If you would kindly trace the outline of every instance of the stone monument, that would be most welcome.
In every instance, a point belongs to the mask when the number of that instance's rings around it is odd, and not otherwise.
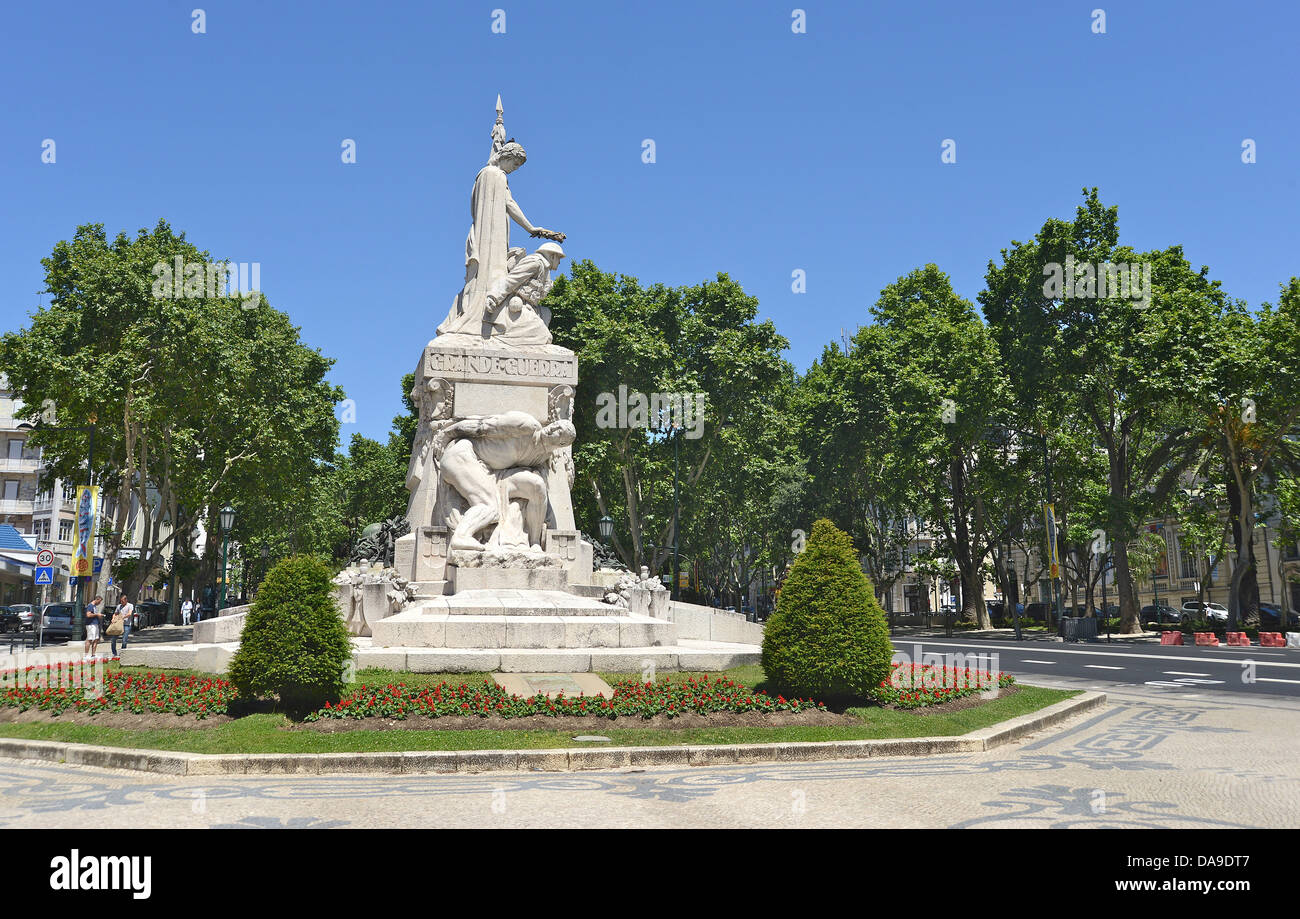
[[[574,352],[552,343],[549,310],[542,302],[564,257],[564,234],[533,225],[513,197],[507,179],[527,162],[523,146],[506,136],[500,97],[488,160],[474,178],[464,259],[464,280],[434,338],[424,348],[417,363],[412,398],[420,415],[407,474],[409,532],[396,540],[393,564],[398,578],[409,582],[413,603],[381,619],[363,616],[375,646],[480,649],[531,649],[654,648],[675,644],[672,622],[603,600],[607,590],[592,583],[593,548],[576,529],[571,494],[575,474],[571,449],[577,434],[572,418],[579,367]],[[544,241],[532,252],[509,245],[511,224]]]
[[[396,567],[434,594],[470,587],[559,587],[590,582],[591,552],[576,531],[570,493],[573,480],[571,446],[576,436],[571,412],[578,371],[575,353],[552,343],[548,309],[540,305],[565,254],[560,246],[566,235],[532,225],[511,195],[507,178],[527,161],[523,146],[506,138],[499,96],[489,159],[476,176],[471,197],[471,223],[465,243],[465,280],[437,334],[426,346],[417,365],[412,400],[419,408],[419,423],[407,474],[409,534],[398,541]],[[532,236],[548,239],[533,254],[509,245],[511,221]]]

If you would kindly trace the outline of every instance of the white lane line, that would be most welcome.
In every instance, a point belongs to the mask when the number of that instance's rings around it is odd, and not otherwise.
[[[1226,681],[1220,680],[1187,678],[1183,678],[1176,681],[1183,684],[1194,685],[1206,684],[1205,685],[1223,684]]]
[[[1274,678],[1262,678],[1258,677],[1255,679],[1259,682],[1268,682],[1294,684],[1300,684],[1300,680],[1293,680]]]
[[[1206,656],[1196,657],[1156,654],[1143,654],[1115,652],[1054,649],[1052,653],[1097,656],[1108,656],[1122,659],[1126,658],[1160,660],[1166,662],[1221,663],[1239,667],[1241,663],[1240,659],[1220,658]],[[965,644],[954,642],[924,640],[920,641],[908,641],[904,639],[895,639],[896,651],[908,652],[909,647],[949,647],[969,649],[980,647],[980,652],[986,649],[1024,652],[1028,648],[1011,645],[989,645],[981,646],[974,643]],[[1259,661],[1260,666],[1300,669],[1300,662],[1271,662]],[[1256,654],[1263,655],[1256,649]]]
[[[1028,659],[1023,659],[1022,661],[1023,663],[1046,664],[1054,664],[1058,662],[1054,661],[1044,660]]]
[[[1085,668],[1090,669],[1122,670],[1126,668],[1119,666],[1097,665],[1085,665]]]
[[[1197,677],[1208,677],[1212,674],[1206,673],[1187,672],[1173,671],[1164,671],[1165,675]]]

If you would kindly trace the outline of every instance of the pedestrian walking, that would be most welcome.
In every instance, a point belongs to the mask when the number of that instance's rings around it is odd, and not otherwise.
[[[102,615],[102,596],[97,596],[85,607],[85,642],[84,653],[88,658],[95,654],[100,638]]]
[[[193,603],[188,597],[183,603],[181,608],[183,619],[183,624],[187,626],[191,625],[191,618],[193,610]]]
[[[122,640],[121,649],[126,649],[132,625],[132,619],[134,612],[134,607],[125,594],[121,594],[119,598],[118,606],[114,609],[114,619],[109,633],[112,641],[112,657],[118,657],[117,637],[121,636]],[[117,632],[111,631],[120,625],[121,631]]]

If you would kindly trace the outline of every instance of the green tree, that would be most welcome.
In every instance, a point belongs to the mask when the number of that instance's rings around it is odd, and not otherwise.
[[[1128,549],[1142,522],[1167,508],[1170,494],[1197,459],[1201,435],[1194,417],[1197,397],[1206,390],[1205,344],[1227,301],[1217,282],[1209,279],[1208,268],[1193,270],[1178,246],[1142,253],[1119,244],[1117,207],[1106,208],[1092,188],[1072,221],[1048,220],[1033,240],[1002,250],[1002,265],[990,264],[980,301],[1002,355],[1008,362],[1017,416],[1043,428],[1060,429],[1068,419],[1087,428],[1106,459],[1105,520],[1100,524],[1112,540],[1122,633],[1141,629]],[[1139,281],[1150,266],[1150,287],[1135,297],[1113,289],[1105,265],[1135,265]],[[1067,266],[1076,274],[1055,285]]]
[[[575,515],[581,529],[595,534],[599,517],[608,514],[616,520],[613,548],[631,569],[645,563],[654,571],[660,570],[674,542],[672,503],[675,459],[671,439],[640,426],[609,426],[606,405],[637,394],[701,395],[703,400],[702,424],[682,434],[677,444],[683,504],[710,500],[700,492],[702,478],[720,449],[719,440],[726,429],[752,430],[750,419],[764,417],[780,399],[780,386],[791,370],[779,354],[787,345],[770,321],[756,322],[757,302],[725,275],[699,285],[671,289],[659,283],[643,289],[635,278],[604,273],[588,260],[574,263],[568,277],[559,277],[547,298],[556,343],[576,351],[581,372],[574,404],[578,438],[573,450],[578,479],[574,489]],[[683,553],[694,556],[702,548],[682,544]],[[669,418],[646,419],[653,424],[667,425]]]
[[[340,697],[351,660],[351,644],[335,602],[330,568],[321,560],[308,556],[297,556],[283,560],[269,571],[247,616],[238,649],[229,666],[229,679],[244,697],[276,696],[283,707],[295,714],[304,714]]]
[[[823,518],[814,523],[804,551],[796,557],[778,598],[777,609],[766,625],[762,651],[762,665],[768,678],[788,692],[820,698],[866,698],[888,677],[893,651],[885,618],[848,535]]]
[[[332,452],[338,429],[332,410],[341,393],[323,379],[332,362],[300,341],[299,330],[260,296],[254,302],[223,296],[203,282],[178,286],[179,298],[158,290],[159,266],[171,267],[177,258],[204,274],[213,260],[161,220],[153,231],[140,230],[134,239],[122,232],[110,242],[100,224],[79,227],[72,240],[58,242],[44,264],[51,304],[32,315],[30,326],[0,338],[0,362],[35,423],[51,406],[61,426],[82,426],[97,418],[94,476],[115,500],[115,516],[108,527],[107,568],[112,568],[135,510],[142,539],[141,561],[123,587],[130,592],[151,581],[173,544],[184,543],[202,520],[216,533],[216,510],[226,502],[239,504],[266,490],[291,489]],[[47,488],[54,476],[80,481],[88,434],[38,425],[31,441],[45,448]]]
[[[985,564],[996,546],[1004,541],[1011,525],[997,507],[1006,496],[1020,489],[1021,472],[1001,448],[1002,434],[1009,422],[1010,398],[997,349],[971,303],[954,294],[948,277],[932,264],[902,277],[884,289],[872,313],[880,326],[878,359],[889,372],[887,434],[895,438],[888,473],[913,483],[922,514],[939,531],[961,575],[963,615],[983,629],[991,626],[984,597]]]
[[[1206,458],[1206,471],[1222,470],[1236,555],[1229,583],[1229,627],[1235,627],[1240,616],[1252,616],[1259,603],[1258,579],[1255,567],[1256,516],[1264,501],[1258,493],[1261,479],[1300,468],[1300,376],[1300,278],[1292,278],[1283,288],[1276,308],[1266,302],[1257,314],[1250,313],[1241,302],[1226,304],[1201,355],[1206,367],[1206,387],[1199,406],[1208,444],[1218,463]]]

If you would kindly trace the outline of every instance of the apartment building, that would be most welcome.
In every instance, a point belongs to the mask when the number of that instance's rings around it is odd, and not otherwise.
[[[76,522],[76,488],[79,483],[56,478],[48,490],[39,488],[43,463],[40,450],[27,445],[33,426],[20,418],[22,403],[10,388],[7,377],[0,373],[0,524],[9,524],[33,549],[50,549],[55,555],[54,583],[47,595],[50,602],[73,599],[70,573]],[[127,524],[130,537],[118,555],[122,558],[139,556],[142,531],[138,497],[132,494]],[[24,583],[10,570],[0,582],[0,605],[4,604],[4,596],[23,594],[23,601],[12,599],[8,602],[25,602],[32,599],[24,590]],[[117,515],[116,495],[101,490],[96,517],[101,521],[113,521]],[[103,539],[96,539],[95,556],[103,558]],[[106,572],[96,587],[104,593],[108,576]],[[154,590],[147,588],[144,598],[153,598]]]
[[[5,376],[0,373],[0,523],[8,523],[22,533],[30,533],[41,465],[40,453],[27,445],[32,425],[15,417],[22,409],[22,402],[16,399]]]

